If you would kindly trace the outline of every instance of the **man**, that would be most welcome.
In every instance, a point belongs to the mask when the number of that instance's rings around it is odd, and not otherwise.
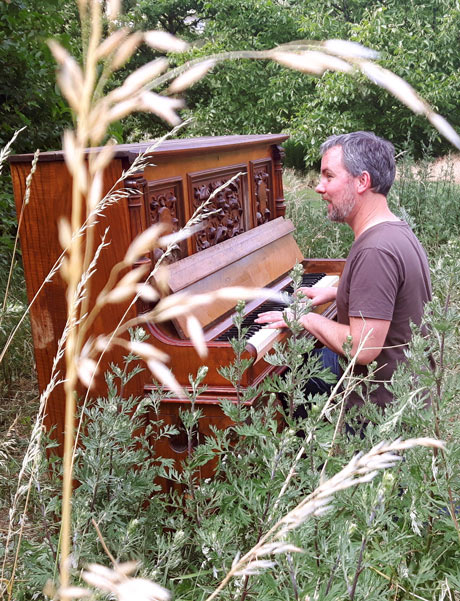
[[[345,222],[352,228],[355,237],[338,288],[315,289],[303,287],[302,292],[316,305],[335,300],[337,304],[337,322],[315,313],[309,313],[301,318],[301,324],[329,350],[338,355],[343,355],[343,344],[351,337],[351,355],[355,356],[362,345],[356,360],[355,375],[366,376],[368,363],[377,362],[375,380],[381,382],[371,396],[372,401],[383,407],[392,400],[392,396],[382,382],[390,380],[398,362],[405,360],[404,351],[411,337],[410,322],[420,324],[425,304],[431,297],[431,289],[429,268],[425,251],[407,224],[394,215],[389,209],[386,198],[395,176],[394,148],[391,143],[376,136],[370,132],[355,132],[328,138],[321,147],[321,178],[316,190],[327,203],[328,217],[331,221]],[[259,315],[257,322],[268,324],[272,328],[286,327],[282,312],[269,312]],[[359,404],[359,397],[355,393],[351,401]]]

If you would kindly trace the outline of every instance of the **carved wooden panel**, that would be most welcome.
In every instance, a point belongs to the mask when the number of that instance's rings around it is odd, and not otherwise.
[[[205,203],[204,211],[210,215],[204,220],[204,227],[194,236],[195,250],[198,252],[234,237],[248,229],[250,220],[246,170],[246,165],[235,165],[222,169],[216,169],[188,174],[189,200],[193,212]],[[232,181],[228,183],[237,173],[242,173]]]
[[[259,226],[275,218],[275,208],[272,171],[272,164],[270,160],[260,159],[262,160],[250,161],[250,176],[252,189],[253,203],[252,202],[254,225]]]
[[[285,155],[284,149],[278,145],[272,145],[272,154],[274,169],[273,185],[275,209],[275,217],[285,216],[286,208],[283,189],[282,170],[283,162]]]
[[[133,240],[147,228],[144,204],[144,189],[147,181],[142,177],[142,174],[138,174],[126,180],[125,185],[128,192],[127,201],[129,216],[129,223],[131,240]],[[148,255],[144,255],[134,262],[132,267],[135,268],[145,264],[149,267],[147,273],[151,272],[153,266],[152,261],[152,257]],[[136,303],[138,313],[141,314],[146,312],[151,308],[150,305],[139,298]]]
[[[183,201],[183,187],[181,178],[170,178],[172,179],[158,180],[145,182],[145,206],[147,227],[153,224],[160,223],[165,224],[165,234],[176,232],[182,228],[185,224],[183,213],[184,202]],[[166,262],[170,263],[180,259],[186,256],[186,247],[183,245],[173,252]],[[162,249],[156,249],[153,255],[154,263],[158,260],[163,253]]]
[[[134,240],[138,235],[144,231],[146,227],[144,205],[144,187],[146,183],[145,179],[141,175],[128,179],[125,183],[126,188],[129,192],[127,197],[127,201],[129,213],[130,228],[131,240]]]

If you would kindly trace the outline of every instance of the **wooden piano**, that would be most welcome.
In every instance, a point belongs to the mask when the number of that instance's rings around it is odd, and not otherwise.
[[[294,238],[292,222],[284,219],[285,208],[281,168],[283,152],[280,144],[288,137],[283,134],[197,138],[162,142],[149,156],[149,165],[117,185],[122,197],[109,207],[97,227],[100,234],[108,227],[111,244],[102,254],[91,291],[93,301],[102,288],[114,264],[121,260],[134,237],[151,224],[162,221],[172,231],[180,230],[198,206],[217,188],[239,173],[213,200],[212,209],[221,209],[206,221],[204,228],[182,244],[170,266],[170,291],[208,292],[228,285],[267,286],[279,291],[289,283],[288,273],[297,260],[303,262],[305,273],[339,277],[345,263],[341,260],[303,259]],[[28,298],[32,300],[61,252],[58,240],[57,223],[60,216],[69,215],[71,202],[71,179],[60,152],[47,152],[40,156],[32,183],[29,203],[25,208],[20,234]],[[232,363],[234,355],[225,333],[232,324],[233,303],[228,300],[198,309],[197,316],[204,328],[209,349],[207,385],[207,390],[197,401],[204,415],[199,424],[199,437],[211,434],[210,425],[227,428],[230,422],[220,409],[219,399],[226,398],[236,402],[236,393],[216,368]],[[66,320],[65,287],[57,273],[41,290],[30,311],[39,387],[43,392],[48,382],[58,341]],[[203,363],[187,338],[184,323],[179,319],[173,323],[147,325],[150,341],[169,355],[171,368],[180,383],[187,387],[189,374],[195,374]],[[248,341],[247,352],[255,361],[244,375],[243,386],[257,386],[274,368],[263,360],[275,341],[288,334],[266,330],[253,335]],[[104,173],[104,190],[109,190],[148,144],[118,145],[113,160]],[[16,206],[19,215],[25,191],[25,180],[30,171],[32,155],[17,155],[10,158]],[[55,427],[54,436],[62,443],[64,419],[64,395],[62,386],[58,386],[49,399],[45,424],[48,429]],[[126,310],[126,305],[120,304],[102,312],[94,324],[92,335],[110,332]],[[161,442],[155,451],[166,457],[182,458],[187,452],[181,435]],[[164,422],[179,425],[179,410],[186,402],[176,397],[162,401],[160,417]],[[132,380],[126,394],[143,395],[154,387],[144,371],[142,375]],[[112,349],[106,357],[105,366],[112,362],[122,364],[123,350]],[[94,395],[104,395],[104,385],[102,377],[96,384]],[[262,301],[251,301],[246,308],[247,314],[255,310]],[[127,320],[147,308],[140,305],[128,313]],[[319,308],[329,316],[334,317],[334,306]],[[159,256],[152,254],[142,259],[153,265]]]

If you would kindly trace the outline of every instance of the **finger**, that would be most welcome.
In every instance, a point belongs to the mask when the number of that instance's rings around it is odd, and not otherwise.
[[[280,319],[280,312],[275,312],[271,311],[269,312],[265,312],[258,315],[255,321],[262,323],[265,321],[271,321],[275,319],[278,320]]]
[[[300,288],[299,291],[300,292],[305,296],[309,298],[310,298],[316,294],[312,288]]]
[[[261,319],[259,318],[253,321],[256,323],[261,324],[271,324],[280,321],[279,318],[265,318]]]
[[[287,326],[285,322],[283,321],[275,321],[263,326],[262,330],[263,329],[279,329],[286,328]]]

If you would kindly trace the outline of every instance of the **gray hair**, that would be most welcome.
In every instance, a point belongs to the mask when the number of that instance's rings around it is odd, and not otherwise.
[[[377,136],[373,132],[358,131],[351,133],[331,136],[321,145],[320,150],[322,156],[331,148],[337,146],[342,147],[344,168],[354,177],[358,176],[366,170],[370,175],[372,190],[376,193],[387,195],[393,183],[395,176],[394,146],[388,141]]]

